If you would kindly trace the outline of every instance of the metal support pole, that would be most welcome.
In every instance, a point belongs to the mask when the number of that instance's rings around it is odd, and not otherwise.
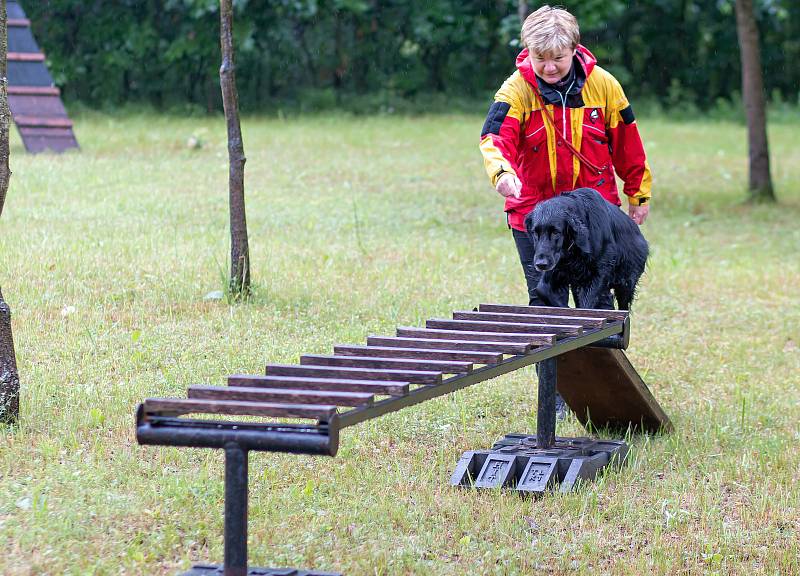
[[[537,448],[551,448],[555,441],[556,414],[555,401],[557,378],[557,356],[539,362],[537,366],[538,380],[538,401],[537,424]]]
[[[248,452],[238,444],[232,442],[225,445],[225,507],[224,530],[224,576],[246,576],[248,571],[247,564],[247,532],[248,510]]]

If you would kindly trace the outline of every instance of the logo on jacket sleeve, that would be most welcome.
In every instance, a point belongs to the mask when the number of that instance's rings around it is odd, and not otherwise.
[[[596,123],[599,118],[599,114],[597,109],[593,109],[590,114],[590,119],[592,123]]]

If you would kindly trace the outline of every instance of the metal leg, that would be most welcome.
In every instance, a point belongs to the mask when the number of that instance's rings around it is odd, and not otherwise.
[[[225,518],[224,523],[224,576],[246,576],[248,571],[247,564],[247,532],[248,510],[248,452],[235,443],[225,445]]]
[[[247,530],[248,516],[248,450],[239,443],[231,441],[224,444],[225,456],[225,493],[224,544],[224,565],[197,564],[189,571],[180,576],[284,576],[290,574],[296,576],[343,576],[336,573],[300,570],[291,568],[248,568]]]
[[[555,403],[557,376],[557,358],[553,357],[538,363],[538,401],[537,424],[537,448],[551,448],[555,441],[556,414]]]

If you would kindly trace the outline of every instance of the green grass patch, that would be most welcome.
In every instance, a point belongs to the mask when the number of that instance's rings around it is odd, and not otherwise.
[[[260,373],[267,362],[296,362],[300,353],[327,353],[335,343],[353,343],[482,302],[526,302],[524,282],[499,199],[487,183],[477,148],[480,116],[245,118],[247,215],[255,290],[250,302],[234,306],[203,297],[224,288],[228,266],[227,155],[222,119],[183,119],[142,114],[117,117],[84,113],[76,124],[81,153],[29,156],[13,141],[12,182],[0,230],[0,283],[12,309],[22,392],[20,425],[0,430],[0,574],[173,574],[193,563],[222,560],[223,457],[219,452],[137,446],[134,435],[134,408],[145,396],[182,395],[191,383],[220,383],[233,372]],[[367,575],[564,574],[800,574],[800,418],[800,191],[800,154],[796,145],[797,121],[770,126],[773,175],[780,205],[745,206],[746,130],[735,122],[681,123],[646,118],[639,121],[655,176],[653,212],[644,228],[653,252],[634,310],[631,358],[676,426],[674,435],[634,438],[630,465],[575,493],[528,501],[505,493],[453,490],[447,480],[462,450],[487,447],[506,432],[535,431],[535,376],[532,368],[345,430],[335,459],[268,454],[251,454],[250,560],[256,566],[295,566]],[[560,435],[583,435],[578,422],[571,418],[558,425]]]

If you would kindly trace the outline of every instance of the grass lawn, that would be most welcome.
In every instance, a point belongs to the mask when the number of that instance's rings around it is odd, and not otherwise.
[[[179,119],[144,115],[121,118],[87,114],[76,119],[80,154],[27,156],[16,139],[12,152],[12,183],[0,228],[0,282],[14,315],[14,333],[22,389],[20,426],[0,429],[0,573],[5,575],[174,574],[195,562],[222,561],[223,457],[218,451],[137,446],[134,433],[134,406],[147,396],[182,395],[191,383],[221,384],[230,372],[261,373],[266,362],[296,362],[300,353],[328,353],[335,343],[363,343],[367,334],[392,334],[396,324],[411,325],[483,302],[525,303],[524,282],[499,199],[488,184],[477,147],[481,116],[244,119],[247,206],[255,295],[249,303],[233,306],[203,297],[224,287],[227,273],[227,153],[222,119]],[[653,252],[633,315],[630,357],[676,426],[670,436],[634,437],[629,466],[575,493],[528,500],[509,493],[451,490],[448,478],[462,451],[488,447],[506,432],[535,432],[535,375],[533,367],[343,431],[337,458],[251,453],[250,562],[255,566],[292,566],[362,575],[603,574],[800,574],[800,183],[799,120],[770,126],[772,168],[780,205],[749,207],[742,204],[747,173],[745,129],[740,125],[642,119],[641,128],[655,177],[653,210],[644,228]],[[584,435],[576,419],[559,423],[558,435]],[[186,146],[190,136],[203,141],[200,150]]]

